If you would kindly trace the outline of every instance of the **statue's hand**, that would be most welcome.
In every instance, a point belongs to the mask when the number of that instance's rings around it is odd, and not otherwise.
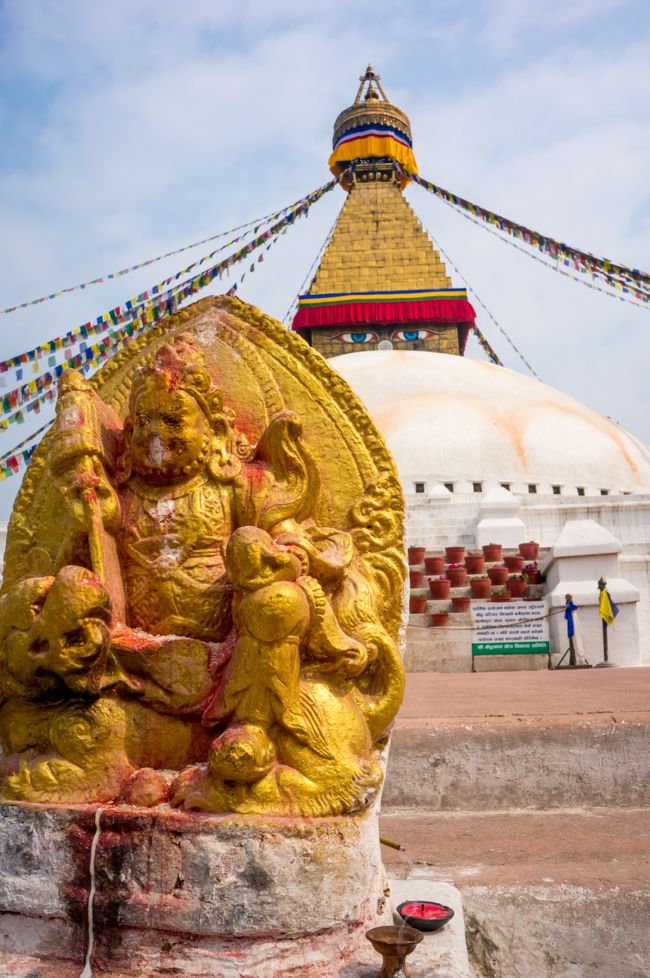
[[[227,641],[220,644],[184,637],[151,635],[122,625],[114,629],[111,639],[111,666],[114,672],[114,681],[117,689],[139,698],[163,712],[189,713],[197,711],[214,690],[215,678],[230,658],[232,647]]]
[[[65,469],[56,474],[56,481],[65,500],[67,514],[72,526],[78,530],[89,531],[90,514],[95,510],[99,511],[103,525],[108,532],[115,533],[119,527],[119,501],[101,461],[95,454],[78,455]]]

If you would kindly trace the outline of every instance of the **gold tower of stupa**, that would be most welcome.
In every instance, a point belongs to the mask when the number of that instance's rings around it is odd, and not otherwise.
[[[444,264],[402,192],[411,174],[418,172],[412,148],[410,121],[405,113],[387,100],[379,78],[370,65],[362,77],[354,104],[340,113],[335,123],[330,168],[349,194],[307,293],[299,297],[299,307],[292,327],[327,358],[343,353],[371,349],[425,349],[461,355],[475,314],[463,289],[454,289]]]

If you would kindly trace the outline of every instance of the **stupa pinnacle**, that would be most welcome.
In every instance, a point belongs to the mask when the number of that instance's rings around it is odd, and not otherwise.
[[[364,75],[359,78],[360,84],[353,105],[341,112],[335,121],[333,137],[333,150],[328,162],[331,171],[336,175],[344,175],[352,163],[356,161],[356,172],[360,178],[371,172],[392,173],[394,161],[410,172],[418,172],[412,148],[412,138],[409,118],[401,109],[389,102],[381,85],[380,78],[369,65]],[[345,175],[342,182],[349,188],[352,183]],[[400,184],[405,184],[408,179],[400,175]],[[359,161],[365,159],[366,165]]]
[[[301,295],[293,328],[326,357],[368,349],[425,349],[462,355],[475,314],[464,289],[454,288],[440,257],[402,192],[410,173],[417,173],[408,115],[388,100],[379,77],[369,65],[359,84],[354,103],[338,115],[334,126],[333,149],[329,159],[329,167],[349,193],[307,294]]]

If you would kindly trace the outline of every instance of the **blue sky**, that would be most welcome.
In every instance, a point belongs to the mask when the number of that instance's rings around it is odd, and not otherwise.
[[[650,258],[650,6],[643,0],[445,2],[242,0],[237,4],[204,0],[114,0],[109,4],[72,0],[0,0],[0,216],[0,308],[109,272],[271,211],[324,183],[334,117],[350,103],[368,61],[380,72],[389,97],[410,114],[420,173],[442,186],[577,247],[648,270]],[[650,441],[650,409],[646,364],[650,361],[650,308],[635,309],[559,277],[476,228],[416,186],[406,194],[421,219],[546,382],[568,392]],[[0,319],[0,357],[15,354],[83,322],[152,284],[204,252],[199,249],[103,286]],[[266,262],[247,278],[239,295],[282,319],[345,198],[337,188],[274,247]],[[482,310],[477,321],[508,367],[525,369]],[[0,455],[11,448],[39,419],[0,435]],[[0,486],[0,519],[7,517],[18,478]],[[483,357],[475,344],[468,355]]]

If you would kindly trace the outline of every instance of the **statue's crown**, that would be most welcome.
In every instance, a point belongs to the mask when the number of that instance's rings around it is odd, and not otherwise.
[[[194,398],[207,416],[211,417],[223,409],[223,398],[220,390],[213,386],[205,355],[192,335],[188,333],[178,333],[171,343],[165,343],[157,349],[152,362],[139,369],[132,380],[131,403],[135,402],[141,391],[151,383],[156,384],[163,380],[169,388],[183,390]]]

